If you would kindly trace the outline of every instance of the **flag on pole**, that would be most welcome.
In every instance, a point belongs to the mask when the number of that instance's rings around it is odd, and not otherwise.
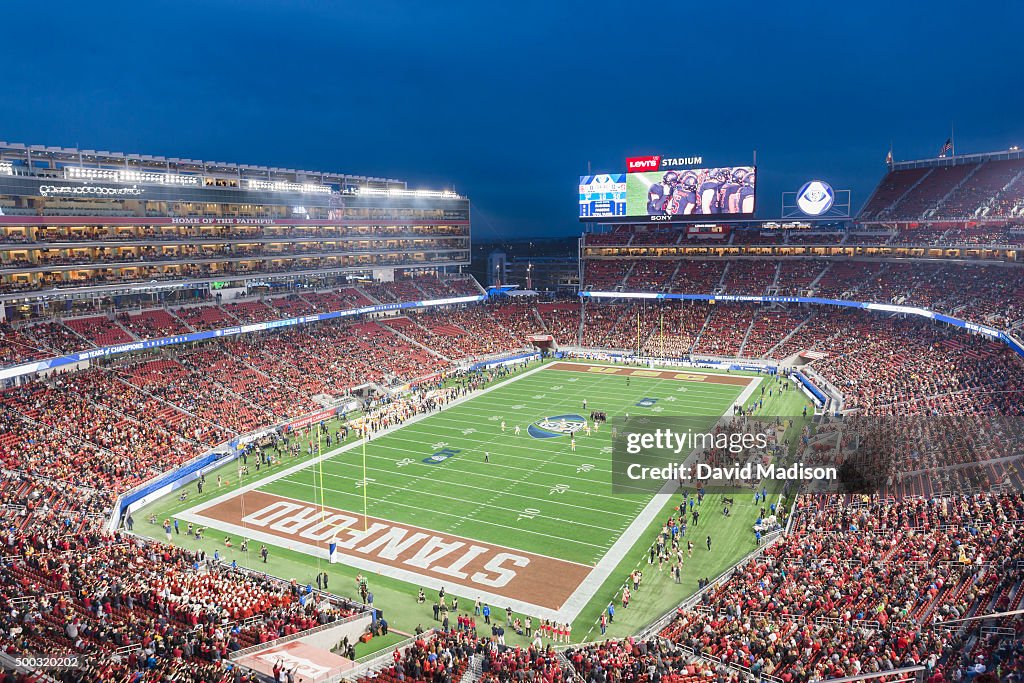
[[[886,159],[886,164],[888,165],[892,165],[893,161],[893,154],[891,149],[890,149],[887,154]]]
[[[947,138],[939,153],[939,157],[945,157],[947,153],[949,153],[952,149],[952,138]]]

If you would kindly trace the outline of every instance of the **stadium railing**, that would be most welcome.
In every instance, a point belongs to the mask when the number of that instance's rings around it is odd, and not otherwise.
[[[394,657],[393,653],[397,650],[403,650],[414,644],[417,640],[421,639],[428,642],[435,637],[436,631],[432,629],[418,636],[413,635],[378,652],[372,653],[356,659],[354,667],[320,682],[321,683],[338,683],[343,680],[355,680],[361,677],[374,673],[394,664]]]
[[[105,358],[138,351],[254,333],[281,328],[304,325],[321,321],[344,318],[356,319],[361,315],[422,308],[426,309],[444,306],[479,302],[485,299],[486,295],[472,295],[376,305],[344,310],[230,326],[229,327],[111,345],[11,366],[0,369],[0,380],[15,380],[22,377],[87,363],[96,358]]]
[[[655,637],[674,620],[680,611],[686,612],[697,608],[704,595],[713,592],[726,583],[738,567],[760,557],[784,535],[780,532],[774,532],[771,536],[763,541],[762,545],[749,553],[732,565],[723,570],[716,578],[675,607],[654,621],[638,633],[636,637],[642,639]]]
[[[170,471],[163,472],[120,494],[114,503],[111,515],[107,523],[107,530],[112,531],[117,530],[126,512],[130,512],[178,490],[198,478],[202,474],[216,469],[237,458],[240,452],[236,446],[248,444],[260,437],[292,425],[305,425],[308,418],[312,416],[319,416],[333,410],[335,415],[344,412],[352,412],[358,405],[353,399],[344,399],[330,408],[320,408],[298,417],[280,421],[276,424],[241,435],[217,445],[200,454]]]
[[[356,621],[367,617],[366,612],[361,612],[327,623],[318,625],[311,628],[238,650],[229,654],[229,659],[234,660],[274,647],[278,647],[287,643]]]
[[[580,291],[579,296],[584,298],[607,299],[613,301],[620,299],[635,300],[635,299],[664,301],[675,300],[702,301],[730,303],[774,303],[807,304],[860,309],[895,314],[918,316],[944,323],[965,331],[981,334],[991,339],[1003,342],[1019,355],[1024,357],[1024,343],[1007,331],[994,328],[920,307],[851,300],[814,297],[795,297],[748,295],[684,294],[656,294],[641,292],[606,292]]]
[[[879,680],[885,683],[902,683],[921,682],[924,678],[925,667],[921,665],[912,666],[872,673],[865,673],[853,676],[833,679],[827,679],[829,683],[844,683],[863,682]],[[824,679],[812,679],[812,681],[822,680]]]

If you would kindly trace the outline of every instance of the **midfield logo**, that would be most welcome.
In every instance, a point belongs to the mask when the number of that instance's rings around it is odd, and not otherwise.
[[[457,449],[446,447],[423,459],[422,462],[426,464],[439,464],[461,452],[461,449]]]
[[[529,434],[535,438],[553,438],[573,434],[587,426],[586,419],[578,414],[566,414],[545,418],[532,423],[528,429]]]

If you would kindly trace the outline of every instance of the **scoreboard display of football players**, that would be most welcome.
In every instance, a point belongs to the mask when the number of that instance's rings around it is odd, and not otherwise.
[[[580,177],[579,190],[579,214],[580,218],[589,217],[604,217],[627,216],[626,197],[626,174],[599,174]]]
[[[735,166],[731,167],[674,169],[631,173],[627,174],[626,191],[626,212],[629,217],[665,217],[661,220],[685,220],[689,216],[696,217],[712,215],[729,216],[753,215],[755,208],[756,169],[751,166]]]

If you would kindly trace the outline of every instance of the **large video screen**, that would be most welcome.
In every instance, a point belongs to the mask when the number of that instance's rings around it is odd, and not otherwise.
[[[580,177],[579,190],[579,214],[580,218],[593,217],[604,217],[627,216],[626,202],[627,196],[626,174],[599,174]]]
[[[753,215],[755,208],[756,168],[751,166],[726,167],[649,171],[626,174],[626,215],[630,217],[665,217],[661,220],[684,220],[688,216],[719,215]]]

